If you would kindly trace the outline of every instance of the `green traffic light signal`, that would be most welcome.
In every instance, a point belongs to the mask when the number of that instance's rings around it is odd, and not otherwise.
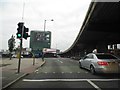
[[[21,38],[22,35],[21,34],[17,34],[17,38]]]
[[[21,34],[18,34],[18,37],[21,37]]]
[[[31,36],[29,35],[28,34],[29,30],[30,29],[25,27],[23,22],[19,22],[18,25],[17,31],[19,31],[15,34],[17,35],[17,39],[22,38],[26,39]]]
[[[23,22],[19,22],[18,24],[17,33],[16,34],[18,39],[21,38],[22,38],[22,29],[24,25],[24,23]]]

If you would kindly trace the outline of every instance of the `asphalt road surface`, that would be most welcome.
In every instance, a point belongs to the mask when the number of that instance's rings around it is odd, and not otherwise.
[[[82,69],[79,68],[79,64],[77,60],[73,60],[68,58],[45,58],[46,62],[45,65],[38,69],[33,73],[32,73],[27,76],[23,78],[7,89],[5,90],[8,90],[18,88],[30,89],[31,88],[89,88],[97,90],[102,90],[104,88],[111,88],[120,89],[120,75],[116,74],[104,74],[92,75],[88,70]]]

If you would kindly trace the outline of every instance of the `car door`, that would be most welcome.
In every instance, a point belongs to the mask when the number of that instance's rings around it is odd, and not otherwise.
[[[86,68],[89,69],[90,69],[90,65],[91,65],[94,59],[94,56],[91,54],[90,53],[87,57],[86,64]]]
[[[84,67],[86,66],[84,64],[86,56],[82,57],[84,58],[81,58],[80,62],[83,68]]]
[[[87,64],[89,59],[87,54],[83,59],[82,64],[83,67],[86,68],[87,68]]]

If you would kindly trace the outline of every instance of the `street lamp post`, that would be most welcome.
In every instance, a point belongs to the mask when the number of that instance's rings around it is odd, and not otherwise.
[[[46,21],[47,21],[49,20],[44,20],[44,41],[45,39],[45,33],[46,25]],[[52,18],[50,21],[54,21]]]
[[[45,38],[45,34],[46,25],[46,21],[47,21],[49,20],[44,20],[44,42],[46,37]],[[44,62],[44,53],[42,53],[42,59]],[[52,18],[50,21],[54,21]]]
[[[46,20],[44,20],[44,34],[45,32],[46,24]]]
[[[47,21],[49,20],[44,20],[44,32],[45,34],[46,25],[46,21]],[[52,18],[50,21],[54,21]]]

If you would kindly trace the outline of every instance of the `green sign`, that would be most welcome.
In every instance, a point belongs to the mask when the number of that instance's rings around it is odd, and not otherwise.
[[[51,32],[49,31],[44,31],[46,32],[42,31],[31,31],[30,38],[30,48],[32,48],[32,50],[42,50],[44,48],[50,48],[51,46]]]

